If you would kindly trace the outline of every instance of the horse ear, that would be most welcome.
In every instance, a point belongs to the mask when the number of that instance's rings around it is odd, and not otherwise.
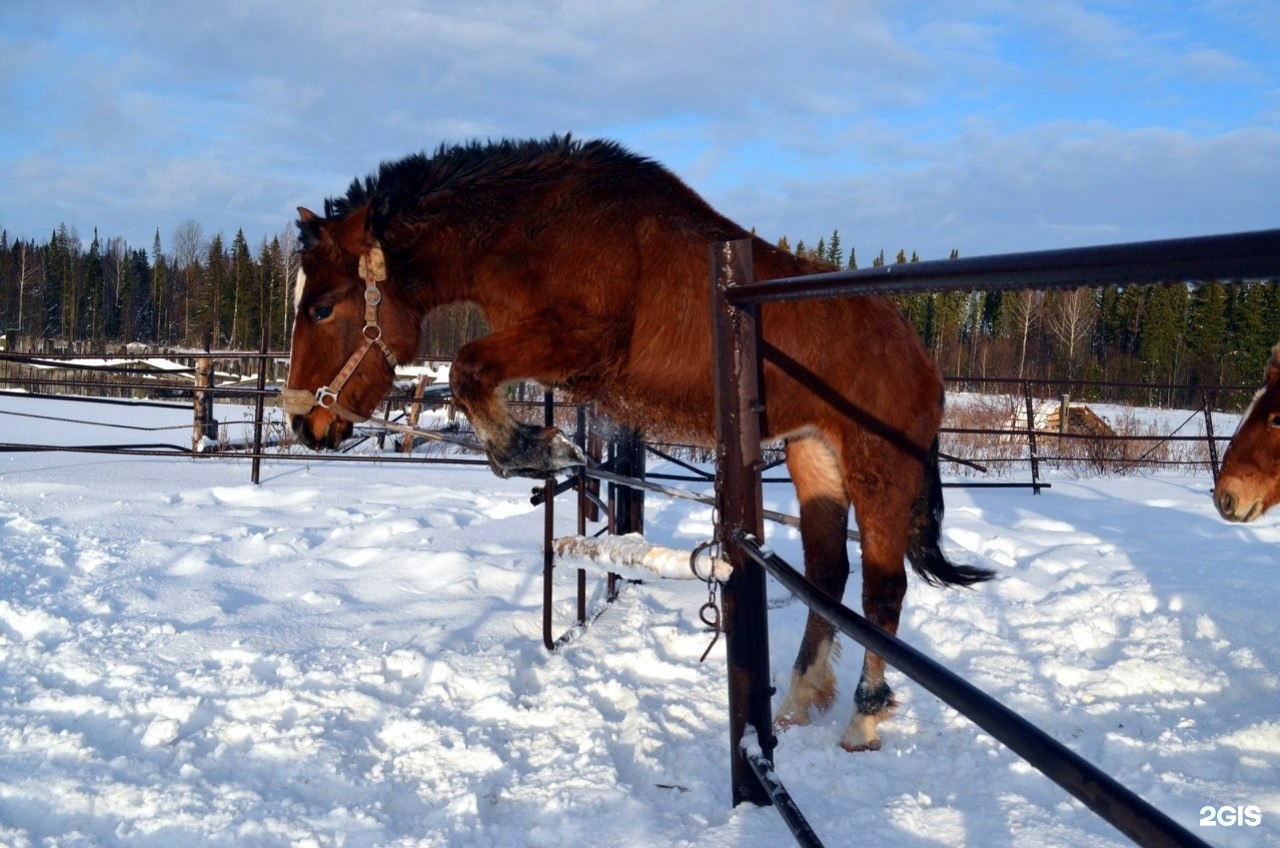
[[[1270,387],[1280,384],[1280,344],[1277,344],[1272,350],[1266,367],[1265,376],[1265,384]]]
[[[308,209],[300,206],[297,210],[299,217],[297,223],[300,232],[305,240],[309,240],[314,241],[319,240],[321,233],[321,227],[322,219]]]

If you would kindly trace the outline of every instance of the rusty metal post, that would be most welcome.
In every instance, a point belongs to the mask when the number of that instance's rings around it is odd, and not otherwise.
[[[723,554],[733,566],[732,577],[722,586],[723,626],[726,635],[732,793],[734,806],[746,800],[761,805],[771,804],[770,797],[743,754],[742,741],[747,726],[755,727],[762,755],[771,763],[776,741],[772,732],[771,698],[765,572],[737,546],[736,539],[745,534],[763,541],[762,491],[760,473],[763,464],[761,452],[762,417],[758,306],[736,307],[727,299],[730,288],[753,281],[751,241],[746,239],[711,245],[713,366],[716,385],[717,456],[716,499],[719,518],[717,536]]]
[[[615,518],[612,532],[620,535],[644,533],[644,490],[618,483],[609,483],[609,499]],[[610,451],[614,466],[614,473],[621,476],[643,480],[645,476],[646,452],[641,433],[630,427],[615,432],[611,440]],[[616,598],[619,591],[620,576],[610,572],[607,581],[607,594],[610,599]]]
[[[1220,464],[1212,416],[1214,399],[1210,393],[1202,391],[1202,402],[1211,473],[1216,488],[1220,472]]]
[[[645,449],[640,432],[628,427],[615,433],[610,450],[615,460],[613,472],[619,475],[643,480],[645,475]],[[644,533],[644,490],[610,482],[610,487],[616,491],[617,516],[616,529],[617,534]]]
[[[556,480],[554,475],[548,477],[545,483],[544,516],[543,575],[543,641],[547,651],[555,650],[556,639],[552,631],[552,619],[554,596],[553,585],[554,557],[553,547],[554,533],[554,508]],[[554,426],[554,404],[552,391],[544,392],[544,418],[546,426]]]
[[[1041,486],[1039,480],[1039,461],[1037,453],[1037,443],[1035,425],[1035,413],[1031,389],[1029,381],[1023,381],[1023,388],[1027,418],[1027,430],[1032,482],[1033,494],[1039,495]]]

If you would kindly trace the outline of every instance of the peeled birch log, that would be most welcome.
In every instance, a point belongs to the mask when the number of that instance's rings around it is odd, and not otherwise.
[[[716,558],[713,563],[707,556],[699,556],[697,576],[692,572],[689,561],[690,552],[653,544],[637,533],[618,536],[602,536],[598,537],[568,536],[555,539],[552,546],[557,559],[563,564],[591,570],[612,572],[630,578],[659,577],[669,579],[705,579],[708,567],[713,568],[714,576],[719,581],[727,581],[732,568],[724,559]]]

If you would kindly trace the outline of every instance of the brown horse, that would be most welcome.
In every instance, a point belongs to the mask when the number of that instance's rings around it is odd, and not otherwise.
[[[750,237],[661,166],[604,141],[545,140],[450,147],[383,165],[377,176],[353,184],[345,198],[327,201],[324,218],[300,208],[301,260],[286,404],[298,439],[313,447],[336,447],[376,405],[392,383],[394,363],[410,361],[419,350],[421,320],[435,306],[464,300],[479,305],[492,333],[461,348],[451,371],[451,386],[500,475],[544,476],[583,462],[575,448],[556,431],[517,423],[503,403],[502,384],[527,379],[567,390],[575,399],[594,401],[618,421],[703,445],[713,442],[709,244]],[[895,633],[906,586],[904,555],[927,582],[965,586],[991,577],[989,571],[948,563],[939,547],[942,506],[936,444],[943,395],[940,375],[909,323],[886,300],[855,298],[835,301],[769,304],[762,311],[765,341],[774,361],[765,371],[766,438],[785,441],[788,466],[798,492],[806,575],[835,598],[842,597],[849,571],[846,532],[851,503],[862,535],[863,608],[871,621]],[[811,613],[794,669],[791,690],[779,713],[780,726],[808,723],[810,708],[827,709],[835,697],[833,629]],[[879,748],[875,725],[894,705],[879,656],[867,653],[855,697],[857,710],[841,742],[849,750]],[[754,238],[754,268],[760,279],[828,270]]]
[[[1265,384],[1244,414],[1240,424],[1228,446],[1214,492],[1214,502],[1222,517],[1230,521],[1247,522],[1252,521],[1280,502],[1280,343],[1272,351],[1265,370]]]

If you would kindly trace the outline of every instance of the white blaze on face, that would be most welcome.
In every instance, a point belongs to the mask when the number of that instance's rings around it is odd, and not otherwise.
[[[305,287],[306,280],[306,276],[302,268],[299,267],[294,284],[293,299],[295,314],[295,322],[297,319],[297,314],[301,304]],[[291,342],[290,363],[293,359],[292,344]],[[287,417],[291,423],[293,416],[292,412]],[[286,378],[286,386],[289,386],[288,378]]]
[[[299,268],[297,274],[294,286],[293,299],[294,302],[295,314],[300,307],[304,291],[306,280],[306,275],[302,268]]]

